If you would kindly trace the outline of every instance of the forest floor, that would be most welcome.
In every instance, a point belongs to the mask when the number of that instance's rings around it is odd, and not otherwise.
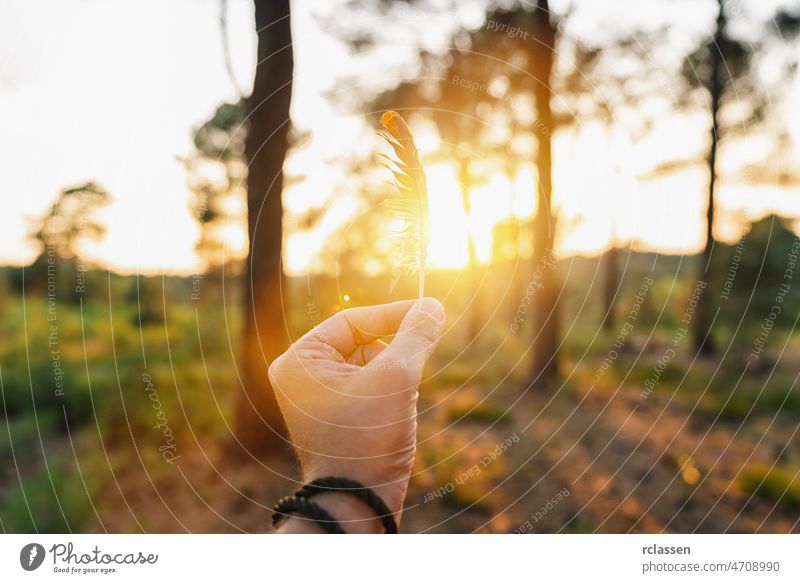
[[[466,291],[442,275],[431,281],[432,293],[445,300],[449,325],[429,364],[420,390],[418,451],[401,528],[406,532],[640,532],[800,532],[800,385],[800,336],[791,328],[775,329],[758,368],[741,371],[751,334],[730,341],[717,359],[695,360],[684,345],[659,376],[657,386],[645,395],[643,387],[675,335],[691,286],[674,284],[675,265],[664,267],[611,368],[598,376],[623,321],[612,331],[602,330],[596,292],[583,286],[595,264],[587,262],[563,303],[562,385],[525,391],[531,333],[510,334],[516,299],[483,304],[482,327],[474,342],[466,342],[474,307]],[[0,391],[5,414],[0,426],[0,531],[14,532],[270,532],[270,505],[294,489],[298,469],[293,459],[260,461],[237,452],[229,443],[240,383],[237,361],[241,313],[236,298],[210,296],[197,305],[190,301],[189,280],[142,280],[137,283],[115,276],[109,291],[85,303],[58,305],[59,361],[68,390],[56,395],[47,301],[10,297],[0,328]],[[329,279],[291,289],[297,308],[289,314],[295,337],[314,324],[305,302],[323,317],[346,306],[330,300],[346,289],[357,306],[377,303],[375,282],[345,282]],[[620,295],[619,315],[628,314],[643,278],[633,272]],[[139,292],[139,305],[119,297],[125,289]],[[160,413],[175,439],[173,445],[160,430]],[[736,322],[723,322],[718,337],[725,339]],[[499,287],[508,282],[501,272],[489,279]],[[174,447],[172,464],[162,455],[163,447]]]
[[[784,444],[796,442],[798,424],[779,418],[729,426],[698,422],[681,402],[651,395],[643,400],[637,387],[624,387],[615,394],[606,390],[566,389],[551,398],[535,393],[523,394],[514,387],[502,387],[493,394],[492,409],[481,409],[481,387],[438,387],[424,396],[420,405],[419,453],[402,523],[403,532],[522,532],[543,533],[566,532],[703,532],[798,532],[800,509],[743,490],[740,484],[747,467],[769,467],[786,454]],[[198,447],[184,452],[170,471],[145,472],[133,463],[115,473],[116,478],[95,497],[96,519],[88,530],[123,532],[270,532],[269,504],[291,490],[296,467],[290,462],[272,460],[264,467],[252,461],[231,463],[221,446]],[[459,390],[456,404],[436,409],[436,399]]]

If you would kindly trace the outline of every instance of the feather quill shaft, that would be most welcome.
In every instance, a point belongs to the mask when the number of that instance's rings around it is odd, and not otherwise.
[[[409,275],[418,270],[419,276],[419,297],[423,298],[430,228],[427,183],[426,178],[410,128],[403,118],[396,111],[387,111],[382,116],[380,122],[383,127],[381,134],[392,148],[397,159],[382,156],[388,163],[383,164],[392,172],[399,195],[386,201],[387,206],[392,214],[404,224],[400,233],[401,251],[393,276],[394,280],[401,275]]]

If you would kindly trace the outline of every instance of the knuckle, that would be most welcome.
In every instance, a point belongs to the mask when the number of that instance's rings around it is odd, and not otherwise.
[[[390,380],[396,385],[398,389],[406,389],[415,386],[419,383],[418,372],[410,366],[405,366],[403,367],[397,368],[390,371]]]
[[[270,383],[275,384],[279,381],[282,371],[284,367],[284,354],[275,359],[268,368],[268,376]]]
[[[439,336],[439,327],[438,323],[428,318],[426,318],[407,330],[407,333],[422,343],[428,343],[435,342]]]

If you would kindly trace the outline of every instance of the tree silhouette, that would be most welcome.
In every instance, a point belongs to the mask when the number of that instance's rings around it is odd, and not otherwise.
[[[774,339],[761,337],[766,325],[788,329],[793,327],[795,316],[800,310],[800,296],[793,291],[799,280],[795,270],[787,269],[787,265],[798,255],[797,235],[789,228],[789,221],[776,215],[769,215],[751,223],[747,231],[736,244],[728,245],[717,243],[710,273],[710,284],[720,291],[720,316],[735,333],[731,341],[728,363],[738,368],[749,362],[751,372],[763,372],[774,366],[775,360],[769,358],[767,350],[770,344],[779,344]]]
[[[88,240],[99,240],[105,235],[106,229],[94,216],[95,211],[109,203],[112,199],[106,190],[92,180],[76,186],[62,189],[56,200],[45,214],[33,221],[28,237],[41,245],[41,251],[34,263],[46,262],[49,253],[61,261],[72,262],[79,260],[81,242]]]
[[[183,160],[189,174],[189,186],[192,192],[191,210],[200,227],[200,233],[195,248],[203,263],[206,273],[210,274],[218,272],[223,264],[230,261],[230,257],[224,254],[225,248],[224,229],[232,224],[239,224],[244,218],[238,211],[246,197],[245,183],[247,170],[244,153],[246,132],[243,103],[224,103],[217,108],[212,116],[196,129],[193,135],[194,154]]]
[[[728,0],[716,0],[717,10],[715,29],[711,38],[703,39],[698,47],[686,58],[683,69],[683,77],[689,89],[684,104],[706,109],[710,120],[709,147],[705,160],[708,173],[706,224],[705,240],[698,270],[698,280],[707,284],[715,242],[714,229],[718,183],[718,156],[720,144],[728,135],[737,136],[744,131],[751,132],[765,122],[765,114],[770,102],[779,94],[779,87],[773,87],[771,92],[766,92],[758,75],[757,60],[753,57],[770,49],[770,40],[776,38],[783,40],[796,37],[800,26],[800,15],[779,8],[761,41],[749,41],[735,37],[730,29],[728,12],[734,4]],[[709,356],[717,351],[712,334],[713,313],[713,299],[711,294],[703,293],[699,299],[696,315],[692,324],[695,351]],[[788,74],[796,68],[796,56],[791,56],[783,62]],[[779,84],[786,84],[787,75]]]
[[[626,77],[589,78],[604,51],[562,33],[571,14],[551,15],[547,1],[536,4],[513,2],[508,4],[489,3],[481,28],[455,31],[446,57],[420,50],[420,64],[418,73],[370,101],[367,109],[372,112],[390,108],[410,111],[410,117],[434,120],[442,143],[438,157],[455,162],[465,210],[469,214],[470,190],[489,176],[492,170],[500,169],[510,176],[526,164],[537,167],[536,193],[538,208],[532,227],[532,268],[540,285],[534,298],[534,361],[530,379],[541,385],[553,385],[558,375],[558,298],[562,290],[556,270],[548,267],[558,231],[552,196],[552,136],[558,131],[578,128],[586,119],[611,124],[616,107],[628,106]],[[472,301],[469,327],[473,338],[481,324],[480,301]],[[644,53],[631,39],[617,39],[617,54]],[[528,233],[528,225],[504,225],[494,232],[508,237],[513,229]],[[357,45],[378,42],[364,31],[350,36]],[[476,274],[474,242],[470,241],[471,273]],[[563,67],[554,73],[556,43]],[[599,99],[595,94],[598,83],[606,90]],[[613,277],[614,291],[620,279]]]
[[[62,189],[49,210],[30,224],[29,239],[38,243],[41,248],[40,254],[27,269],[27,279],[31,287],[44,289],[47,285],[48,292],[67,301],[76,303],[86,294],[86,275],[90,266],[90,260],[84,257],[82,246],[87,241],[99,241],[105,234],[106,230],[94,213],[111,201],[111,195],[102,187],[92,180],[78,185]]]
[[[479,149],[485,166],[496,166],[511,172],[523,164],[532,162],[538,170],[537,188],[538,210],[534,223],[533,266],[549,262],[555,236],[556,223],[552,205],[552,152],[550,139],[558,123],[549,105],[553,90],[551,77],[557,28],[551,16],[547,0],[542,0],[536,5],[515,2],[511,7],[489,6],[484,20],[493,26],[471,31],[455,31],[447,59],[421,52],[422,70],[418,76],[400,84],[369,102],[369,110],[416,108],[416,114],[434,119],[444,144],[440,156],[455,160],[465,213],[470,216],[470,191],[483,177],[475,175],[475,151]],[[544,269],[540,281],[541,287],[534,300],[534,362],[531,376],[532,384],[552,385],[558,376],[558,316],[557,303],[560,287],[555,269]],[[470,309],[469,333],[474,339],[481,324],[480,299],[474,296]],[[476,288],[478,268],[474,240],[468,236],[471,281]],[[358,31],[349,37],[352,45],[359,46],[376,42],[373,33]],[[506,33],[510,30],[519,31],[520,37]],[[432,87],[430,80],[442,79]],[[518,137],[516,147],[508,145]]]
[[[247,203],[249,248],[244,281],[244,324],[241,360],[244,393],[238,407],[236,433],[240,442],[253,454],[278,454],[284,451],[286,430],[267,373],[269,364],[287,348],[289,343],[284,316],[282,289],[283,277],[281,258],[283,230],[282,219],[283,164],[288,151],[289,111],[292,93],[293,55],[289,0],[255,0],[255,23],[258,36],[257,66],[252,94],[247,99],[247,135],[245,139],[245,153],[247,161]]]
[[[744,45],[728,38],[726,28],[727,24],[724,4],[723,0],[718,0],[718,13],[712,46],[706,46],[699,50],[706,52],[707,72],[706,87],[710,96],[709,114],[711,119],[710,142],[707,164],[709,176],[705,242],[702,255],[698,279],[704,283],[708,282],[708,269],[714,244],[713,228],[714,224],[717,177],[717,156],[720,132],[719,113],[724,89],[722,65],[726,63],[729,71],[735,72],[737,76],[731,75],[733,82],[742,75],[747,58]],[[711,312],[710,295],[704,292],[699,299],[695,320],[694,341],[697,352],[708,354],[714,353],[715,349],[711,335]],[[698,60],[696,52],[689,60]]]
[[[538,194],[538,209],[534,222],[534,251],[533,262],[535,266],[543,265],[553,251],[556,226],[552,203],[552,149],[551,138],[555,130],[555,122],[551,106],[553,92],[551,80],[555,58],[557,29],[551,17],[548,0],[540,0],[533,14],[535,52],[533,58],[532,74],[534,81],[534,94],[540,131],[538,137],[536,164],[539,183]],[[531,372],[531,384],[551,389],[558,379],[559,313],[557,305],[560,289],[555,268],[541,268],[540,290],[534,297],[534,315],[533,365]]]

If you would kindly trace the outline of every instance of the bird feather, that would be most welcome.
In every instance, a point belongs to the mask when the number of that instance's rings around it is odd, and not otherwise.
[[[430,228],[427,183],[426,178],[410,128],[403,118],[396,111],[387,111],[382,116],[380,122],[384,129],[379,132],[392,148],[396,159],[380,154],[384,165],[391,171],[398,191],[397,195],[388,199],[385,204],[392,216],[401,221],[402,226],[399,232],[399,254],[392,273],[392,288],[396,283],[399,277],[419,273],[419,297],[423,298],[425,271],[427,266],[428,244],[430,237]]]

